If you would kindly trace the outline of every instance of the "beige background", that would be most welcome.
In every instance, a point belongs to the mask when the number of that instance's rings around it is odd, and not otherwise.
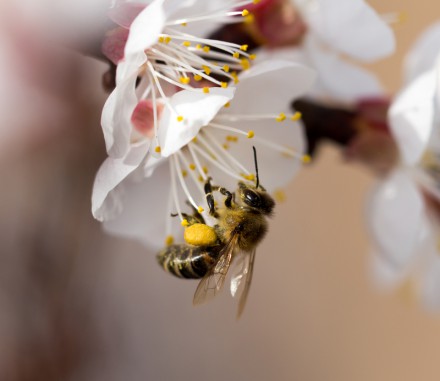
[[[42,348],[27,345],[30,340],[23,332],[35,337],[52,332],[53,323],[42,324],[41,294],[22,287],[28,275],[21,260],[23,236],[34,230],[45,247],[50,246],[56,255],[50,263],[57,276],[48,301],[56,300],[67,323],[67,339],[48,351],[50,357],[75,341],[71,336],[89,336],[93,338],[80,343],[71,372],[51,379],[88,381],[109,380],[235,380],[368,381],[372,380],[403,381],[437,381],[440,376],[440,316],[425,313],[407,288],[392,294],[384,294],[374,289],[368,272],[369,244],[364,225],[365,202],[374,180],[364,168],[343,163],[337,150],[327,146],[313,165],[303,171],[286,190],[287,201],[279,205],[268,236],[258,251],[254,280],[246,311],[240,321],[235,320],[236,305],[226,292],[209,305],[193,309],[191,302],[196,283],[176,279],[163,272],[155,262],[154,255],[137,244],[105,236],[99,230],[99,224],[90,218],[89,199],[93,175],[104,156],[99,127],[99,105],[94,104],[84,115],[74,114],[72,124],[88,126],[90,131],[83,134],[72,133],[46,147],[36,149],[30,156],[23,155],[3,163],[0,169],[10,179],[4,186],[1,204],[3,271],[0,298],[3,308],[0,317],[0,369],[11,379],[40,379],[34,370],[29,378],[13,377],[10,369],[25,368]],[[421,30],[439,15],[440,5],[435,1],[389,1],[385,3],[377,0],[372,3],[382,12],[404,11],[407,15],[405,23],[395,26],[398,42],[397,55],[373,66],[391,93],[399,88],[402,56]],[[92,143],[100,146],[99,155],[86,155]],[[64,214],[53,216],[54,207],[64,208]],[[68,265],[58,265],[66,255],[69,259]],[[42,279],[53,279],[44,270]],[[14,270],[18,276],[7,277]]]

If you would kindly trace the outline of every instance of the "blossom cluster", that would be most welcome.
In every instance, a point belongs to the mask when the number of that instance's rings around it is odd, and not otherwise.
[[[396,285],[410,274],[420,275],[422,294],[428,305],[440,307],[438,296],[440,265],[438,243],[440,147],[437,133],[440,35],[438,26],[432,28],[416,45],[406,61],[406,87],[393,101],[389,99],[377,78],[362,66],[388,56],[394,52],[395,42],[391,24],[398,21],[399,14],[378,14],[365,0],[209,0],[147,0],[136,2],[116,0],[108,12],[115,28],[108,30],[101,51],[116,68],[114,87],[102,111],[102,125],[108,157],[97,173],[92,196],[92,212],[108,232],[136,239],[156,249],[181,239],[186,214],[195,211],[210,221],[204,187],[208,180],[233,191],[239,182],[253,184],[257,181],[252,146],[256,149],[261,180],[266,190],[276,197],[282,188],[312,156],[320,139],[330,139],[344,146],[346,158],[360,160],[375,171],[381,178],[368,203],[368,223],[375,245],[374,266],[376,278],[389,285]]]

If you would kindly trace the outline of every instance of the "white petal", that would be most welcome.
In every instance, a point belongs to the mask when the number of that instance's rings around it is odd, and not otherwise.
[[[119,159],[107,158],[100,168],[96,176],[93,188],[92,199],[92,212],[95,218],[101,221],[108,220],[115,217],[121,210],[121,206],[118,193],[115,189],[125,178],[138,168],[141,162],[146,155],[149,144],[144,142],[136,146],[132,146],[127,154],[123,158]]]
[[[300,122],[294,122],[287,120],[283,122],[266,120],[262,121],[241,121],[235,124],[229,123],[227,124],[246,132],[252,130],[255,134],[254,138],[249,139],[245,136],[238,136],[238,142],[227,142],[229,148],[227,152],[229,153],[242,164],[249,173],[255,173],[254,159],[252,146],[256,146],[259,171],[260,183],[266,188],[268,192],[272,192],[286,185],[291,180],[298,170],[302,163],[299,158],[286,155],[286,153],[275,150],[267,145],[274,144],[293,150],[301,157],[304,152],[305,146],[305,140],[303,136],[303,130]],[[237,180],[226,173],[217,170],[212,166],[209,171],[216,183],[230,189],[235,189],[237,185]],[[215,137],[221,145],[226,142],[226,137],[229,133],[214,128],[210,128],[206,130]]]
[[[395,38],[392,30],[378,14],[363,0],[294,0],[300,6],[303,15],[312,31],[328,44],[339,51],[358,59],[366,61],[373,61],[384,57],[394,52],[395,48]]]
[[[129,148],[131,131],[132,131],[131,117],[137,104],[137,99],[135,91],[135,85],[137,74],[136,72],[118,84],[108,98],[103,108],[101,120],[107,152],[112,158],[121,158],[127,153]]]
[[[122,212],[117,218],[111,221],[104,222],[104,229],[109,233],[123,237],[134,239],[139,241],[148,247],[159,249],[164,246],[166,235],[166,229],[167,223],[170,223],[171,229],[170,233],[175,237],[176,242],[183,242],[183,230],[178,217],[172,217],[169,213],[176,213],[177,209],[173,206],[169,210],[170,182],[170,175],[169,160],[164,161],[155,170],[154,175],[139,182],[128,182],[124,183],[124,191],[121,196]],[[191,213],[191,211],[186,204],[186,197],[181,187],[177,183],[177,190],[180,206],[182,212]],[[202,205],[204,201],[201,195],[201,192],[197,193],[192,186],[188,184],[191,193],[194,197],[200,193],[200,197],[195,200]]]
[[[164,0],[155,0],[150,4],[141,12],[139,14],[131,24],[130,31],[125,48],[125,55],[126,57],[143,51],[157,42],[160,34],[162,33],[166,20],[166,16],[164,8],[163,9]]]
[[[277,114],[282,111],[289,110],[292,100],[305,94],[311,87],[316,77],[315,71],[298,63],[281,60],[269,60],[258,63],[249,70],[242,73],[239,77],[239,81],[235,95],[230,108],[226,111],[229,113],[237,112],[241,114],[249,113],[254,114],[274,113]]]
[[[318,74],[317,86],[314,90],[314,95],[328,97],[347,103],[351,103],[359,99],[380,97],[384,97],[384,91],[380,83],[376,77],[367,70],[343,60],[337,54],[325,50],[312,38],[307,38],[305,42],[306,56],[310,61],[311,66],[317,70]]]
[[[432,311],[440,312],[440,254],[437,247],[437,249],[433,247],[429,254],[428,260],[426,264],[426,270],[425,274],[422,274],[421,285],[421,292],[422,300],[426,308]]]
[[[168,107],[164,110],[161,118],[159,122],[159,129],[158,136],[162,155],[166,157],[172,154],[191,141],[198,133],[201,128],[209,123],[217,114],[222,107],[232,99],[235,89],[231,87],[226,89],[220,88],[210,88],[210,92],[205,94],[202,89],[190,90],[184,90],[177,93],[170,98],[170,103],[177,114],[171,111]],[[179,122],[177,116],[183,116],[184,120]]]
[[[367,220],[370,232],[377,246],[378,251],[386,261],[398,271],[410,265],[414,259],[420,246],[426,238],[429,229],[424,207],[424,202],[419,190],[409,176],[403,171],[394,171],[385,180],[379,183],[373,193],[369,203]]]
[[[409,83],[422,73],[431,69],[434,65],[440,51],[440,21],[427,29],[416,42],[407,55],[404,62],[404,73],[406,82]]]
[[[421,75],[400,93],[393,103],[389,111],[388,118],[392,132],[398,144],[404,160],[407,164],[413,164],[417,162],[425,150],[432,132],[434,113],[434,99],[437,77],[436,71],[430,71]]]

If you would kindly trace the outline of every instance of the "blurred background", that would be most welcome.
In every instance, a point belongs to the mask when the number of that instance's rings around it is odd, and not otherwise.
[[[423,311],[408,284],[396,292],[385,294],[374,287],[369,269],[370,247],[364,224],[367,195],[376,180],[364,168],[345,163],[337,149],[331,146],[325,147],[314,163],[304,170],[286,190],[286,201],[278,206],[268,237],[259,248],[252,289],[246,310],[239,322],[235,320],[236,305],[226,292],[208,305],[192,308],[192,296],[197,282],[179,280],[163,272],[156,263],[155,254],[135,243],[105,235],[90,213],[90,199],[94,175],[106,155],[100,125],[100,112],[106,97],[101,84],[107,65],[40,40],[39,35],[56,37],[65,32],[76,49],[81,38],[50,13],[17,12],[4,1],[0,6],[0,177],[0,381],[10,381],[187,380],[332,380],[343,381],[439,379],[440,373],[440,316]],[[404,54],[424,28],[436,20],[440,6],[435,0],[382,2],[370,1],[381,12],[405,12],[405,21],[394,26],[398,43],[397,55],[369,67],[379,75],[391,95],[401,86],[401,64]]]

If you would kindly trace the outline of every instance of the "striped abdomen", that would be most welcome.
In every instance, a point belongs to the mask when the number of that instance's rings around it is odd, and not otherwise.
[[[185,244],[178,244],[176,245],[171,245],[166,247],[158,253],[157,258],[160,265],[167,271],[178,277],[195,279],[202,278],[207,272],[216,262],[223,247],[222,245],[210,246],[193,246]]]

